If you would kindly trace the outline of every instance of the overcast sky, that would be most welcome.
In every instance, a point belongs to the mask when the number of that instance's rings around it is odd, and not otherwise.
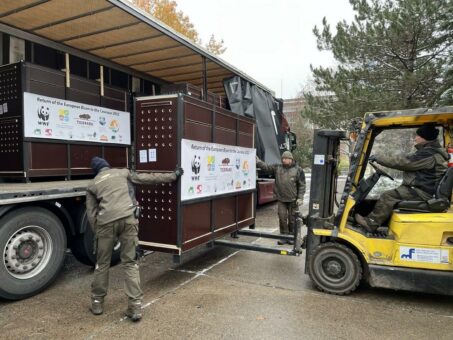
[[[337,22],[343,19],[350,21],[353,17],[353,12],[348,0],[212,0],[176,0],[179,9],[183,11],[190,19],[199,33],[204,43],[208,41],[211,34],[223,39],[228,50],[220,57],[257,80],[275,92],[277,97],[292,98],[299,92],[302,86],[310,77],[310,64],[328,66],[333,64],[333,58],[330,53],[317,51],[316,40],[312,32],[314,25],[321,27],[322,19],[325,15],[333,28]]]

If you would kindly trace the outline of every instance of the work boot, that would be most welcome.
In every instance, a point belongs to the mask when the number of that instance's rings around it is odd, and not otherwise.
[[[279,245],[285,245],[287,241],[284,239],[280,239],[282,240],[278,240],[277,243]]]
[[[355,214],[355,218],[356,222],[368,232],[370,233],[374,233],[377,229],[378,227],[377,223],[373,220],[367,217],[364,217],[359,214]]]
[[[92,313],[92,314],[97,315],[101,315],[103,312],[103,302],[101,299],[97,298],[93,298],[92,300],[92,304],[90,309]]]
[[[128,308],[126,311],[125,315],[129,318],[134,322],[136,322],[140,321],[142,317],[141,303],[140,301],[137,301],[133,302],[129,302]]]

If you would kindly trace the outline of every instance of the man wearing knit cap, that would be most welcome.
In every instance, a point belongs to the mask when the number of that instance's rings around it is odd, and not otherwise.
[[[125,314],[133,321],[138,321],[142,318],[141,305],[143,295],[140,285],[139,267],[136,257],[136,247],[138,243],[138,204],[135,198],[135,193],[133,184],[148,185],[172,182],[183,174],[183,169],[177,168],[175,172],[165,173],[138,173],[132,172],[127,169],[112,169],[105,159],[98,157],[94,157],[91,162],[91,166],[96,176],[89,184],[87,188],[86,199],[87,217],[95,233],[96,263],[91,293],[92,302],[91,310],[94,315],[99,315],[103,313],[104,298],[107,294],[109,275],[109,270],[114,243],[119,240],[121,245],[120,256],[125,276],[125,291],[128,298],[128,308]]]
[[[402,185],[395,189],[384,192],[380,197],[371,213],[366,217],[356,214],[355,216],[356,222],[360,225],[368,232],[372,233],[390,217],[393,209],[396,204],[401,201],[417,201],[424,200],[426,201],[432,198],[439,183],[447,169],[447,164],[449,156],[445,149],[443,149],[437,139],[440,131],[435,126],[426,124],[416,130],[415,144],[416,152],[408,155],[388,156],[370,156],[368,161],[373,161],[386,167],[403,171],[403,181]]]
[[[305,179],[305,175],[303,171],[294,161],[292,153],[286,150],[282,155],[282,164],[269,165],[262,161],[257,156],[256,161],[257,167],[275,176],[274,196],[278,201],[278,210],[280,233],[290,235],[294,234],[295,220],[295,213],[302,204],[306,188]],[[277,242],[281,245],[286,243],[291,244],[294,242],[282,239]]]

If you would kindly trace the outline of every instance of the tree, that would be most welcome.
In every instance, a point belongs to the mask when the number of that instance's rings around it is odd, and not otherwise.
[[[313,129],[309,126],[304,124],[304,125],[295,127],[297,128],[291,130],[296,133],[297,137],[297,146],[295,150],[293,150],[293,155],[298,164],[303,168],[311,167],[313,146]]]
[[[181,33],[195,43],[202,45],[202,40],[199,38],[199,34],[190,20],[190,18],[177,8],[177,2],[170,0],[132,0],[134,4],[141,8],[179,33]],[[205,48],[211,53],[219,55],[225,52],[224,42],[223,40],[217,41],[213,34]]]
[[[223,54],[226,50],[226,48],[224,46],[224,40],[217,41],[214,35],[211,35],[209,42],[206,45],[206,49],[212,53],[218,55],[219,55]]]
[[[302,114],[320,126],[332,128],[345,128],[350,118],[362,116],[364,112],[386,110],[404,109],[424,106],[428,107],[453,103],[453,43],[453,8],[451,0],[349,0],[356,14],[353,22],[349,24],[345,21],[339,22],[336,27],[336,33],[332,34],[330,26],[324,17],[322,30],[315,26],[313,32],[317,39],[318,49],[331,51],[338,65],[334,68],[318,67],[311,67],[315,83],[315,90],[304,94],[308,104]]]

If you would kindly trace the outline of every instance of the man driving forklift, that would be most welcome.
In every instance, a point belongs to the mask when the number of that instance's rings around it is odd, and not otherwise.
[[[432,198],[439,183],[447,169],[449,155],[446,151],[440,144],[437,139],[439,132],[434,125],[426,124],[416,130],[415,144],[416,152],[408,155],[384,156],[370,155],[369,161],[377,163],[386,167],[403,171],[403,181],[402,185],[395,189],[384,192],[376,203],[372,212],[366,217],[359,214],[355,215],[355,221],[368,232],[373,234],[377,228],[387,221],[391,215],[394,207],[399,201],[427,201]]]
[[[340,156],[340,142],[347,138],[344,131],[318,129],[314,134],[310,197],[307,221],[306,258],[306,271],[317,288],[327,293],[343,295],[353,292],[362,282],[366,282],[372,287],[386,288],[438,294],[453,295],[453,210],[452,201],[453,175],[453,157],[441,180],[439,174],[444,172],[447,155],[439,146],[436,138],[442,133],[439,143],[452,155],[453,143],[453,107],[440,107],[366,113],[357,135],[356,143],[350,158],[349,170],[336,210],[337,169]],[[376,146],[379,150],[379,135],[384,136],[386,131],[399,133],[413,128],[417,129],[416,152],[388,160],[387,157],[377,157],[379,162],[404,171],[403,185],[391,192],[392,202],[385,202],[387,194],[382,196],[372,213],[373,199],[367,197],[382,177],[393,178],[373,162],[368,162],[370,152]],[[383,214],[378,222],[383,224],[389,216],[388,229],[384,232],[369,233],[356,227],[354,214],[375,218],[380,210]],[[399,193],[404,190],[419,194],[419,199],[403,200]],[[370,176],[364,175],[368,164],[377,170]],[[401,147],[406,145],[403,137],[396,135],[395,142],[401,142]],[[383,143],[384,148],[389,143]]]

